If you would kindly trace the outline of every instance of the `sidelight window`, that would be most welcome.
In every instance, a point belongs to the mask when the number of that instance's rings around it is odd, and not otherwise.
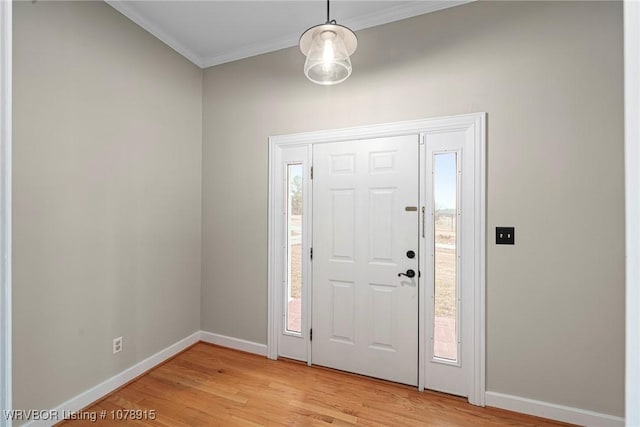
[[[458,177],[459,173],[457,152],[435,153],[433,159],[434,247],[434,326],[433,353],[435,357],[456,362],[458,358],[459,303],[458,242],[459,204]]]
[[[286,332],[300,334],[302,330],[301,326],[302,312],[302,228],[303,202],[303,164],[287,164],[287,196],[286,219],[287,273],[285,299],[285,307],[286,319],[285,326]]]

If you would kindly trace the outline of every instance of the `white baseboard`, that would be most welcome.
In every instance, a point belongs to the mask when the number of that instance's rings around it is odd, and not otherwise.
[[[260,355],[265,356],[267,352],[266,345],[240,339],[203,331],[198,331],[129,368],[70,399],[47,413],[56,413],[59,419],[33,420],[25,425],[25,427],[48,427],[60,421],[66,416],[87,407],[94,402],[104,397],[111,392],[158,365],[192,345],[200,341]]]
[[[237,338],[217,334],[209,332],[201,331],[201,335],[200,340],[207,343],[214,344],[238,350],[263,356],[267,356],[267,347],[265,344],[261,344]]]
[[[204,331],[198,331],[112,377],[63,403],[53,410],[61,418],[63,414],[67,415],[84,408],[107,395],[114,390],[153,368],[192,345],[200,341],[259,355],[266,356],[267,352],[267,345]],[[512,411],[584,426],[605,427],[623,427],[625,422],[623,418],[575,408],[495,392],[487,391],[485,395],[486,405]],[[34,427],[49,426],[57,422],[57,420],[35,420],[25,424],[25,427]]]
[[[201,332],[197,331],[189,336],[166,348],[112,377],[78,395],[63,403],[53,410],[58,414],[59,420],[41,420],[28,422],[25,426],[32,427],[49,426],[60,421],[64,416],[80,410],[110,393],[111,392],[182,351],[192,345],[200,341]]]
[[[495,407],[521,413],[589,427],[623,427],[625,422],[623,418],[556,404],[494,392],[488,391],[485,394],[485,400],[486,406]]]

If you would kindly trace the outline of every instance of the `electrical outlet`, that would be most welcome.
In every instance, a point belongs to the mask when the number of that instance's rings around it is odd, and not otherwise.
[[[122,349],[123,341],[122,343],[123,338],[122,337],[118,337],[118,338],[113,339],[113,354],[115,354],[121,351]]]

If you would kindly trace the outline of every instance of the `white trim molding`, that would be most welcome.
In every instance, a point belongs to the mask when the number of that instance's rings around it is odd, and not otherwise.
[[[535,416],[588,427],[620,427],[624,426],[624,419],[619,417],[576,408],[510,395],[495,392],[487,391],[485,396],[487,406],[493,407]]]
[[[12,302],[11,294],[12,276],[11,246],[12,238],[11,228],[12,196],[12,68],[12,2],[1,0],[0,5],[0,134],[0,414],[12,409]],[[11,421],[2,416],[0,420],[0,426],[5,427],[11,426]]]
[[[218,334],[204,331],[201,330],[200,341],[246,352],[263,356],[267,356],[267,345],[258,343],[241,339]]]
[[[640,258],[640,185],[640,115],[640,3],[636,0],[625,0],[624,10],[625,114],[625,189],[626,211],[626,418],[628,426],[640,426]]]
[[[72,398],[53,409],[52,413],[56,413],[60,421],[66,415],[79,411],[107,395],[118,388],[162,363],[184,350],[200,341],[201,332],[197,331],[185,338],[177,342],[108,379]],[[26,424],[27,427],[44,427],[52,424],[51,420],[37,420]]]
[[[473,394],[469,399],[479,406],[485,406],[486,376],[486,233],[487,171],[487,159],[486,155],[487,145],[487,115],[483,112],[475,127],[476,148],[475,159],[475,185],[474,194],[475,226],[474,224],[475,250],[474,281],[476,281],[474,300],[474,368],[473,383],[471,387]]]
[[[380,124],[376,124],[354,127],[294,134],[273,136],[269,137],[270,147],[270,151],[282,146],[303,145],[321,143],[347,141],[355,139],[366,139],[418,134],[428,131],[433,131],[439,129],[447,129],[456,126],[460,126],[461,121],[475,122],[479,116],[486,116],[486,113],[473,113],[442,117]]]
[[[204,331],[198,331],[173,344],[127,369],[68,400],[50,411],[38,411],[57,414],[58,418],[82,410],[130,381],[154,368],[198,342],[204,342],[251,353],[266,357],[267,349],[266,345]],[[620,427],[625,424],[623,418],[594,412],[500,393],[486,391],[486,405],[499,408],[531,415],[585,426],[610,427]],[[51,425],[53,420],[34,420],[24,425],[28,427],[42,427]]]
[[[280,292],[278,291],[279,275],[279,270],[278,265],[280,261],[277,234],[278,226],[277,203],[276,199],[277,191],[277,174],[278,152],[275,142],[269,137],[269,154],[268,201],[268,246],[267,250],[268,258],[268,285],[267,302],[268,306],[267,329],[267,357],[272,360],[277,360],[278,356],[278,347],[279,325],[278,316],[280,304],[278,298]]]
[[[349,19],[344,19],[339,23],[356,31],[432,12],[468,3],[476,0],[441,0],[424,2],[420,1],[406,2],[402,4],[393,6],[377,12]],[[300,33],[295,33],[275,39],[262,41],[211,57],[200,58],[201,67],[205,68],[279,50],[299,45]]]
[[[295,46],[298,44],[300,33],[291,34],[273,39],[262,40],[258,42],[211,56],[203,57],[156,24],[135,10],[128,1],[120,0],[104,0],[109,5],[199,67],[205,68]],[[407,2],[387,8],[377,12],[362,16],[343,20],[342,24],[356,30],[368,28],[464,4],[471,2],[476,0],[439,0],[425,2],[419,1]]]
[[[204,68],[202,59],[190,49],[186,46],[170,35],[161,28],[140,14],[128,4],[128,1],[120,0],[105,0],[106,3],[139,26],[154,36],[191,62],[201,68]]]
[[[37,411],[48,414],[48,419],[33,420],[24,425],[28,427],[39,427],[50,426],[52,422],[56,422],[73,413],[82,410],[130,381],[154,368],[193,345],[199,342],[209,343],[264,356],[266,355],[266,345],[203,331],[196,331],[190,335],[104,381],[70,399],[49,411]],[[7,420],[3,413],[2,419]]]

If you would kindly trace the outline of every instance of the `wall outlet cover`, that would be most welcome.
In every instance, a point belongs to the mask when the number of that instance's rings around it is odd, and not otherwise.
[[[113,354],[115,354],[121,351],[122,349],[122,337],[118,337],[114,339],[113,340]]]

